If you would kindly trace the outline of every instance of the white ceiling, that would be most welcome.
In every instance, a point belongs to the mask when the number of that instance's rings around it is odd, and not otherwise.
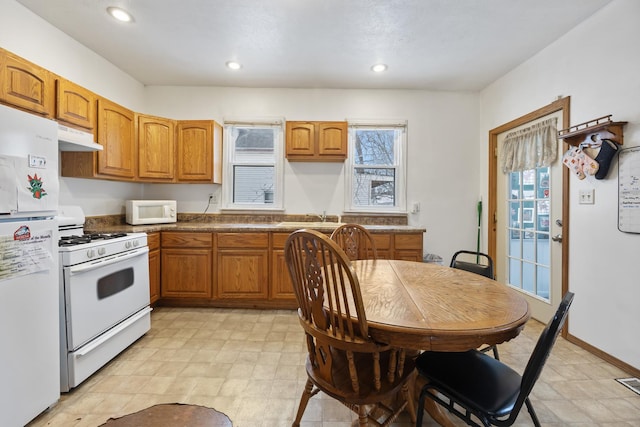
[[[548,45],[613,0],[181,0],[16,0],[70,36],[108,60],[145,85],[164,85],[317,88],[374,88],[479,91]],[[135,22],[127,24],[114,21],[106,12],[107,6],[120,6],[133,14]],[[389,67],[385,73],[375,74],[369,68],[380,61]],[[243,65],[239,71],[231,71],[224,66],[227,60],[236,60]]]

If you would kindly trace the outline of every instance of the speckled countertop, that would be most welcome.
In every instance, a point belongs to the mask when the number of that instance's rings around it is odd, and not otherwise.
[[[169,224],[138,225],[134,226],[125,224],[124,215],[113,215],[86,217],[85,232],[143,232],[149,233],[159,231],[222,232],[289,232],[302,228],[311,228],[323,231],[331,231],[339,225],[337,216],[329,216],[326,223],[316,221],[317,218],[307,215],[260,215],[188,214],[178,214],[178,222]],[[373,216],[360,216],[356,217],[344,216],[340,218],[341,223],[350,222],[362,224],[372,233],[392,232],[397,233],[408,233],[425,232],[426,228],[407,225],[407,219],[405,215],[379,217]]]

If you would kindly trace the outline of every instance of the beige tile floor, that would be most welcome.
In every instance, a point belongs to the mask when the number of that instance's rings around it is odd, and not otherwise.
[[[77,388],[62,395],[59,402],[30,423],[29,427],[51,426],[96,427],[110,418],[132,413],[155,404],[176,402],[203,405],[227,414],[235,427],[278,427],[291,425],[305,381],[304,361],[306,352],[300,327],[294,311],[185,308],[157,308],[152,315],[152,328],[146,335]],[[640,396],[613,380],[628,375],[560,337],[548,362],[532,393],[532,401],[543,426],[640,426]],[[312,398],[302,420],[302,427],[329,427],[348,426],[355,418],[349,410],[332,399],[320,394]],[[543,325],[531,320],[522,334],[510,342],[499,345],[501,359],[521,372]],[[532,426],[528,413],[524,409],[515,424],[521,426]],[[405,413],[393,426],[398,427],[411,426]],[[425,419],[425,425],[436,425],[431,419]]]

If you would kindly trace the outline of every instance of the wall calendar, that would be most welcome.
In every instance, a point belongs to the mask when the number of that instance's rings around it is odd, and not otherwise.
[[[618,228],[621,232],[636,233],[640,233],[640,147],[635,147],[621,150],[619,155],[618,182]]]

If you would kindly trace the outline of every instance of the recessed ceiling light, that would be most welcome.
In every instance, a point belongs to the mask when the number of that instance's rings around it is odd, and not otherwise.
[[[116,7],[107,7],[107,12],[114,18],[119,21],[124,22],[129,22],[133,21],[133,18],[131,14],[130,14],[126,11],[120,8]]]
[[[387,66],[386,64],[376,64],[371,67],[371,70],[378,73],[386,71],[388,67]]]
[[[241,64],[235,61],[229,61],[225,63],[227,64],[226,65],[229,69],[236,70],[240,69],[242,66]]]

